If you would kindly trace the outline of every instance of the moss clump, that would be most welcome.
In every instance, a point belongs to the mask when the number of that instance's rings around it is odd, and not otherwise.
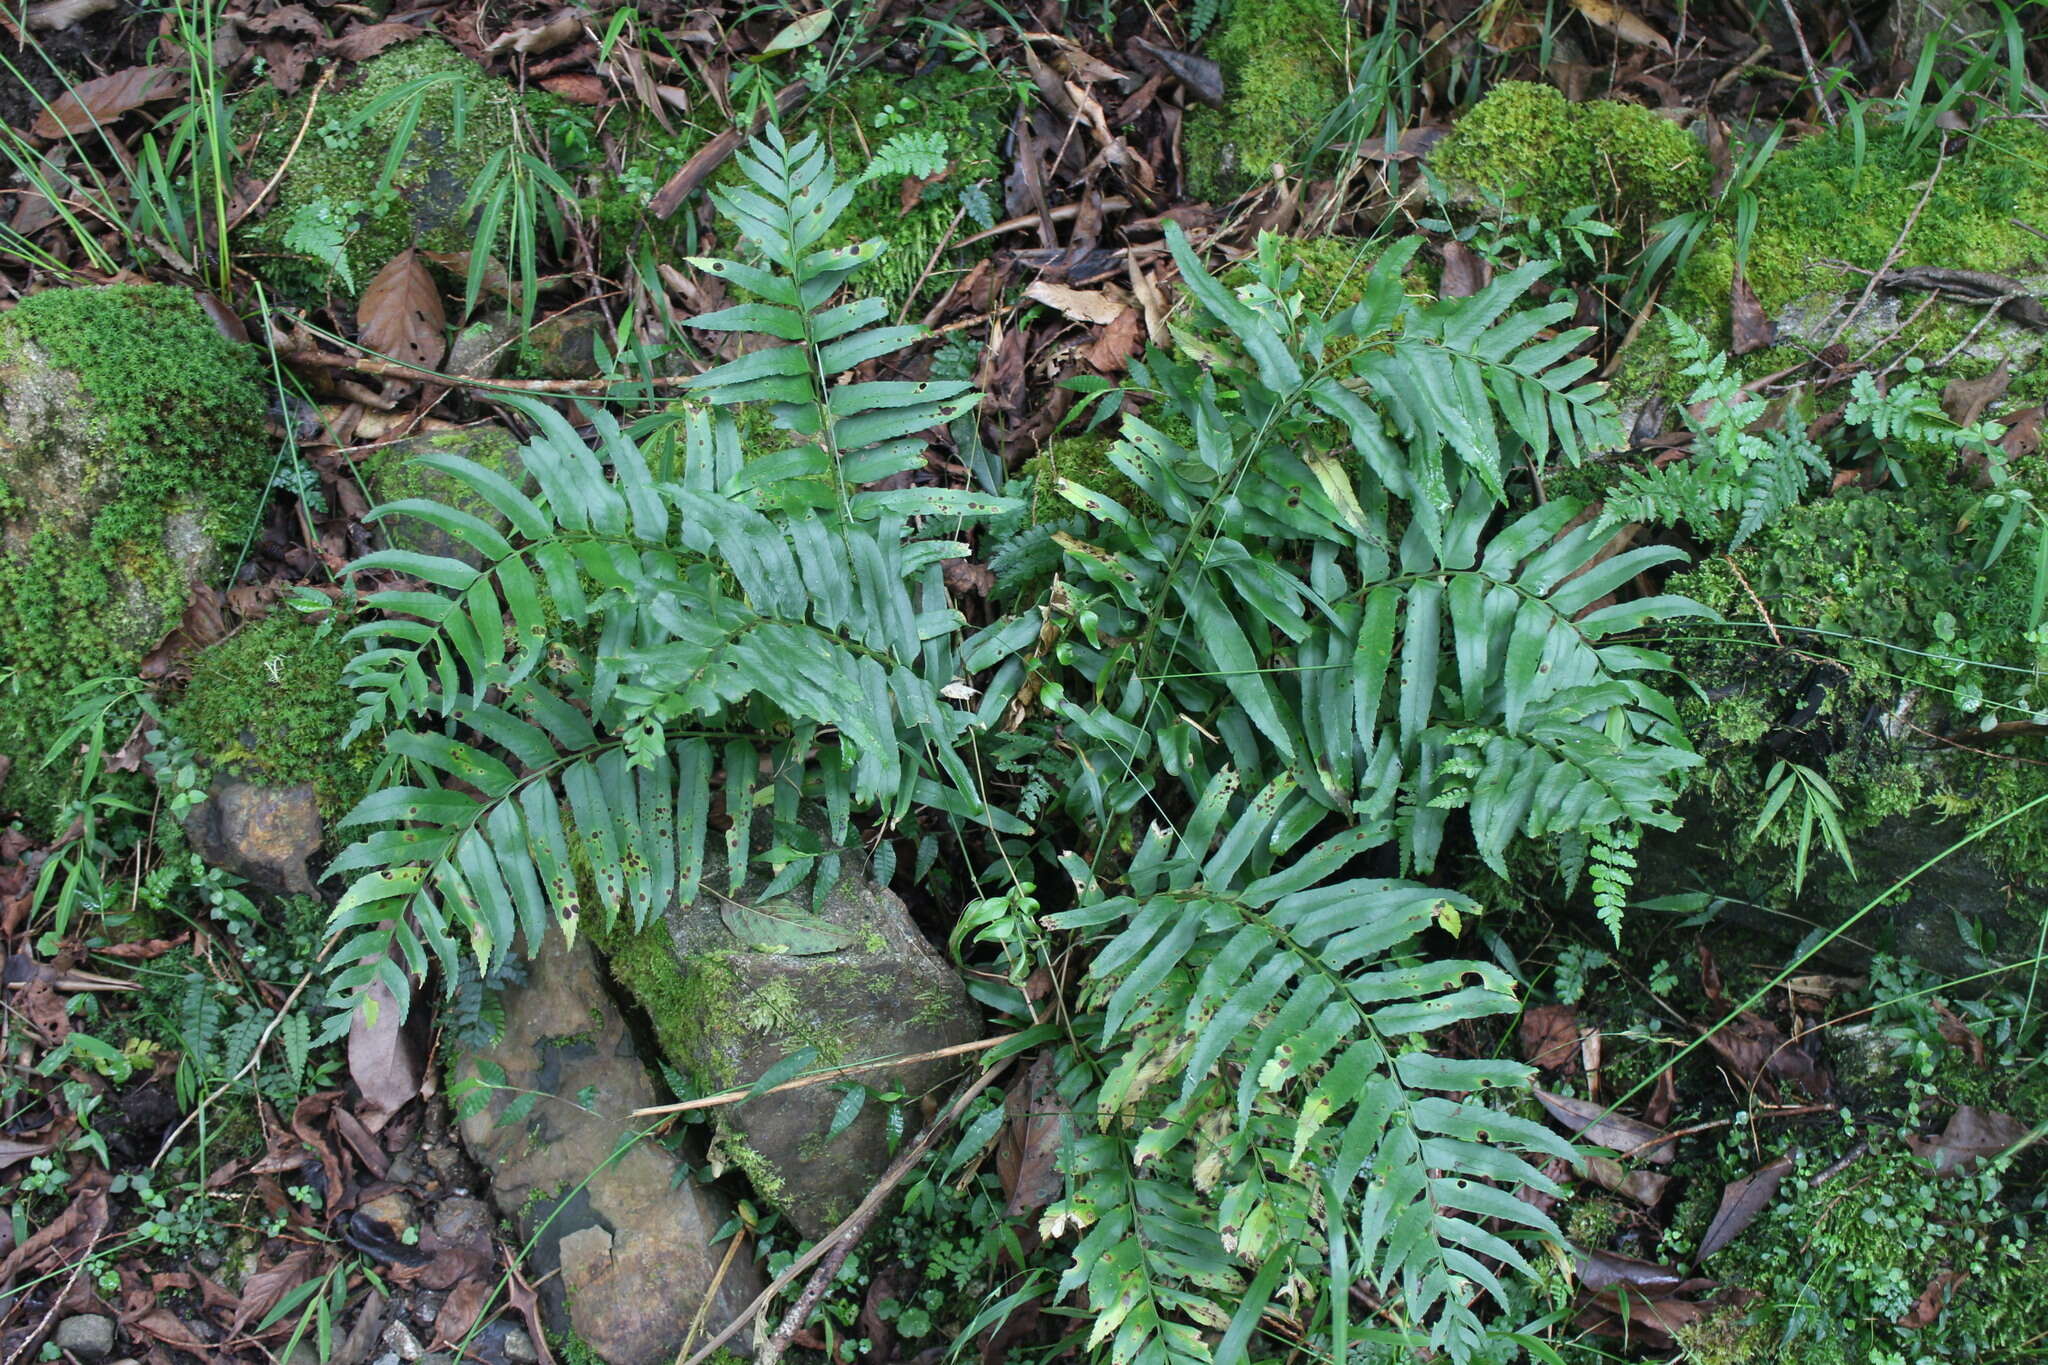
[[[474,213],[464,207],[490,157],[520,142],[521,98],[514,89],[438,38],[421,38],[393,48],[360,65],[351,85],[326,95],[278,190],[277,202],[252,231],[257,250],[297,258],[303,269],[278,275],[280,284],[323,287],[334,281],[353,294],[399,251],[412,246],[427,251],[468,251],[475,247]],[[308,95],[281,101],[256,100],[238,114],[238,123],[262,118],[262,132],[250,164],[265,172],[282,163],[303,120]],[[245,137],[254,124],[236,130]]]
[[[69,774],[36,766],[70,706],[66,691],[96,677],[126,675],[180,618],[189,585],[221,571],[216,542],[238,542],[259,507],[269,466],[262,371],[254,352],[221,337],[186,291],[147,285],[44,291],[0,318],[0,400],[6,412],[0,447],[0,752],[15,760],[0,802],[44,831],[56,817]]]
[[[354,695],[341,678],[354,652],[337,631],[325,634],[291,614],[278,613],[197,654],[193,659],[191,680],[168,716],[173,731],[194,745],[203,760],[237,777],[283,786],[313,783],[323,817],[331,823],[361,799],[377,757],[377,745],[366,736],[344,749],[340,742],[358,711]]]
[[[2045,746],[2036,738],[1983,735],[1965,741],[1977,752],[1937,745],[1920,733],[1894,741],[1870,718],[1895,712],[1900,697],[1918,698],[1909,716],[1923,731],[2026,718],[2048,710],[2048,644],[2029,637],[2033,557],[2011,548],[1989,567],[1984,565],[1995,529],[1976,524],[1975,493],[1924,481],[1907,491],[1844,491],[1788,512],[1733,556],[1716,557],[1672,581],[1671,590],[1693,597],[1733,621],[1754,623],[1736,641],[1687,647],[1687,668],[1703,687],[1744,684],[1741,695],[1687,705],[1722,809],[1744,827],[1764,801],[1758,743],[1788,716],[1805,711],[1791,757],[1825,771],[1844,802],[1843,825],[1854,836],[1895,815],[1917,813],[1929,819],[1967,815],[1975,825],[2015,809],[2039,793],[2038,768],[2013,759],[2039,759]],[[2011,821],[1981,849],[2003,872],[2027,882],[2048,879],[2048,819],[2037,812]],[[1770,648],[1758,602],[1781,632],[1800,630],[1797,654]],[[1816,655],[1839,663],[1816,671]]]
[[[1825,1153],[1804,1154],[1773,1203],[1710,1264],[1715,1278],[1761,1292],[1749,1320],[1767,1325],[1775,1349],[1743,1359],[1775,1365],[1864,1365],[1871,1362],[2032,1359],[2048,1323],[2048,1299],[2037,1292],[2025,1262],[2029,1239],[2007,1210],[1999,1180],[1990,1173],[1937,1178],[1927,1166],[1895,1146],[1863,1156],[1820,1183],[1815,1178],[1826,1163]],[[1934,1321],[1916,1329],[1899,1325],[1944,1271],[1959,1275]],[[1687,1358],[1703,1365],[1723,1358],[1704,1351]],[[1731,1322],[1702,1345],[1737,1334]]]
[[[1115,440],[1107,435],[1083,434],[1055,440],[1022,466],[1019,474],[1030,480],[1031,516],[1033,523],[1060,522],[1076,514],[1076,507],[1058,492],[1057,481],[1063,479],[1112,499],[1130,511],[1142,511],[1151,502],[1108,456]]]
[[[1553,87],[1529,82],[1505,82],[1495,87],[1466,114],[1431,158],[1430,168],[1455,186],[1467,186],[1545,222],[1555,222],[1574,209],[1592,204],[1604,221],[1637,228],[1704,201],[1712,174],[1703,149],[1689,133],[1648,109],[1614,101],[1574,103]]]
[[[1267,180],[1276,162],[1299,174],[1316,127],[1340,106],[1349,88],[1349,23],[1340,0],[1265,0],[1234,5],[1206,49],[1222,70],[1226,99],[1222,109],[1194,108],[1187,116],[1185,142],[1188,191],[1197,198],[1222,200],[1241,195]]]

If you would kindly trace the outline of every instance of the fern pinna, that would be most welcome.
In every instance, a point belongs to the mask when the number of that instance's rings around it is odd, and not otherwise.
[[[355,564],[425,584],[372,593],[351,680],[365,699],[357,730],[382,724],[410,779],[369,796],[344,823],[372,831],[334,862],[354,879],[335,911],[339,998],[352,1008],[378,983],[403,1007],[433,956],[453,983],[465,950],[489,976],[519,939],[536,945],[552,922],[573,938],[588,893],[601,916],[629,913],[636,925],[699,893],[714,782],[731,823],[724,836],[732,893],[747,874],[755,820],[772,820],[772,894],[838,878],[856,805],[895,821],[917,806],[1023,829],[984,803],[958,749],[971,715],[947,697],[957,625],[940,569],[964,544],[913,533],[912,518],[962,519],[1007,509],[1004,500],[947,490],[856,491],[924,463],[919,431],[949,421],[975,400],[966,382],[832,382],[924,335],[919,327],[885,326],[879,299],[827,305],[842,284],[881,252],[881,242],[819,250],[850,196],[813,138],[790,147],[773,129],[738,161],[756,187],[722,193],[719,204],[763,262],[695,261],[758,299],[695,320],[695,326],[779,338],[693,380],[712,405],[765,403],[791,439],[787,449],[745,460],[729,410],[695,403],[684,414],[680,468],[655,470],[609,415],[588,413],[597,449],[545,403],[515,401],[537,433],[519,452],[527,486],[456,455],[423,457],[495,511],[502,524],[422,499],[390,503],[372,514],[428,520],[468,547],[478,562],[382,549]],[[822,799],[830,837],[823,843],[795,817],[806,792]]]
[[[1615,589],[1679,554],[1654,546],[1606,554],[1610,534],[1570,499],[1507,514],[1509,471],[1616,443],[1616,422],[1572,331],[1550,335],[1571,305],[1520,307],[1542,270],[1517,270],[1472,298],[1422,304],[1403,285],[1412,242],[1383,253],[1354,307],[1314,318],[1270,252],[1242,291],[1223,288],[1170,225],[1175,264],[1202,314],[1179,338],[1200,363],[1153,351],[1130,383],[1156,402],[1124,423],[1109,458],[1135,491],[1128,505],[1065,481],[1060,493],[1095,522],[1093,536],[1055,532],[1067,569],[1059,650],[1044,649],[1035,607],[986,628],[966,650],[970,667],[994,670],[983,712],[1033,694],[1063,721],[1072,751],[1066,814],[1102,848],[1136,842],[1128,868],[1075,862],[1081,905],[1049,920],[1094,948],[1063,1089],[1084,1121],[1050,1228],[1083,1230],[1063,1290],[1086,1287],[1097,1316],[1091,1340],[1120,1362],[1240,1359],[1250,1331],[1271,1311],[1341,1360],[1348,1328],[1341,1265],[1418,1336],[1464,1360],[1486,1338],[1479,1297],[1505,1299],[1496,1271],[1528,1267],[1518,1241],[1551,1235],[1545,1218],[1498,1187],[1549,1188],[1530,1160],[1564,1150],[1542,1127],[1497,1112],[1488,1095],[1525,1084],[1519,1064],[1439,1059],[1423,1049],[1431,1032],[1516,1008],[1508,977],[1492,964],[1424,957],[1420,936],[1433,925],[1457,931],[1476,905],[1398,874],[1430,876],[1454,833],[1502,874],[1511,845],[1531,841],[1589,875],[1601,913],[1617,926],[1640,829],[1670,826],[1680,773],[1695,762],[1667,699],[1647,682],[1667,661],[1630,639],[1646,625],[1700,610],[1675,596],[1610,602]]]

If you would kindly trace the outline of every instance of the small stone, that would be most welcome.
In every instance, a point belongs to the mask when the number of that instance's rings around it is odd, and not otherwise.
[[[225,777],[217,780],[206,800],[185,818],[184,829],[194,849],[208,865],[222,868],[271,892],[281,894],[315,894],[306,859],[320,850],[325,836],[312,783],[280,788]]]
[[[58,1324],[52,1339],[58,1348],[85,1361],[104,1361],[111,1355],[115,1344],[116,1322],[111,1316],[86,1314],[68,1317]]]
[[[434,1291],[422,1291],[415,1295],[412,1310],[412,1316],[415,1322],[426,1328],[432,1327],[446,1302],[447,1297],[445,1293]]]
[[[372,1365],[400,1365],[400,1357],[395,1351],[387,1351],[372,1361]]]
[[[432,1220],[434,1234],[443,1244],[461,1245],[476,1241],[488,1242],[492,1228],[492,1218],[488,1205],[482,1200],[471,1197],[453,1197],[441,1201],[434,1209]]]
[[[512,1326],[505,1332],[502,1342],[504,1356],[509,1365],[537,1365],[540,1356],[530,1335],[522,1327]]]
[[[401,1320],[387,1327],[379,1340],[403,1361],[417,1361],[426,1351],[414,1332]]]

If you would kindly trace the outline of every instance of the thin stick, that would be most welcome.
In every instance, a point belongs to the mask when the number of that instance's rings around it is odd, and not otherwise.
[[[1031,214],[1007,220],[961,240],[956,246],[963,248],[1022,228],[1038,226],[1041,220],[1037,214]],[[1076,203],[1049,208],[1047,216],[1053,223],[1068,220],[1078,215],[1081,205]],[[1130,200],[1117,196],[1102,199],[1101,207],[1104,212],[1122,211],[1131,208]]]
[[[600,393],[616,386],[649,383],[645,378],[514,380],[476,378],[446,373],[382,359],[359,358],[318,351],[278,352],[285,364],[354,371],[380,377],[388,377],[484,391],[498,391],[565,394]],[[651,383],[661,387],[679,387],[689,383],[689,376],[654,376]]]
[[[814,1086],[852,1073],[901,1067],[986,1050],[1014,1038],[1015,1034],[1003,1035],[894,1058],[870,1060],[836,1067],[781,1083],[760,1093],[768,1095]],[[636,1109],[629,1117],[650,1117],[691,1111],[738,1103],[754,1092],[746,1088],[736,1088],[709,1096],[676,1103]]]
[[[317,967],[305,973],[259,1036],[245,1064],[202,1100],[165,1138],[156,1157],[151,1161],[149,1169],[154,1170],[182,1134],[211,1104],[219,1099],[234,1085],[252,1072],[259,1064],[266,1044],[287,1015],[298,998],[316,974]]]
[[[709,1312],[745,1238],[745,1228],[735,1230],[728,1243],[728,1248],[688,1327],[685,1337],[675,1356],[676,1365],[682,1365],[701,1330]]]
[[[1830,345],[1839,341],[1867,305],[1879,283],[1903,253],[1910,233],[1927,204],[1945,166],[1946,146],[1945,141],[1939,150],[1936,165],[1919,200],[1905,222],[1890,251],[1878,270],[1871,274],[1856,304],[1829,338]]]
[[[301,124],[287,150],[285,156],[275,172],[259,191],[228,224],[229,229],[235,228],[273,192],[289,169],[309,128],[321,94],[333,73],[331,66],[322,73],[311,94]]]
[[[1838,126],[1836,117],[1828,101],[1802,27],[1790,0],[1780,0],[1780,5],[1792,30],[1817,102],[1824,116],[1832,127]]]
[[[936,1143],[940,1135],[962,1114],[969,1103],[1007,1070],[1011,1059],[1006,1059],[968,1084],[940,1117],[919,1134],[850,1216],[801,1256],[715,1336],[682,1365],[701,1365],[779,1295],[789,1284],[823,1258],[849,1233],[857,1235],[871,1220],[896,1187]]]

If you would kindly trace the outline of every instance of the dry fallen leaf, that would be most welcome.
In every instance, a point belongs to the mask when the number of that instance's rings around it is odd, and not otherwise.
[[[1126,305],[1126,301],[1107,290],[1085,291],[1039,279],[1024,290],[1026,297],[1050,307],[1072,320],[1097,325],[1106,325],[1115,320]]]
[[[1991,405],[2004,396],[2011,379],[2009,362],[2002,359],[1995,370],[1977,379],[1953,379],[1944,386],[1940,400],[1943,411],[1958,426],[1973,426]]]
[[[1734,272],[1731,294],[1731,353],[1739,356],[1770,347],[1775,341],[1775,328],[1738,264]]]
[[[364,347],[409,365],[431,370],[445,355],[445,312],[432,277],[413,249],[407,248],[391,260],[366,287],[358,307],[359,340]]]
[[[1773,1199],[1784,1175],[1792,1169],[1791,1158],[1781,1156],[1747,1176],[1727,1183],[1716,1212],[1702,1236],[1697,1255],[1702,1260],[1731,1242]]]
[[[1963,1106],[1955,1112],[1940,1135],[1933,1138],[1910,1133],[1906,1138],[1907,1145],[1919,1157],[1931,1161],[1937,1175],[1966,1174],[1980,1160],[1996,1156],[2026,1141],[2029,1135],[2028,1127],[2010,1115],[1973,1106]]]
[[[1938,1320],[1947,1305],[1951,1292],[1969,1278],[1966,1272],[1945,1268],[1933,1276],[1911,1309],[1897,1319],[1897,1325],[1906,1330],[1917,1330],[1931,1325]]]
[[[117,118],[145,104],[179,94],[183,87],[182,73],[168,66],[133,67],[83,82],[62,94],[37,117],[31,129],[38,138],[51,139],[114,122]]]
[[[376,1007],[376,1022],[371,1024],[360,1006],[351,1019],[347,1045],[350,1074],[365,1099],[358,1116],[369,1131],[378,1132],[390,1116],[419,1093],[422,1079],[422,1063],[417,1045],[403,1025],[395,1001],[381,983],[371,985],[367,997]]]
[[[541,25],[508,30],[492,40],[485,47],[486,53],[493,55],[508,50],[521,55],[536,55],[547,52],[575,39],[584,31],[584,17],[576,9],[564,9]]]
[[[1534,1092],[1539,1101],[1564,1126],[1593,1144],[1659,1164],[1669,1164],[1674,1158],[1674,1143],[1664,1139],[1663,1131],[1638,1120],[1612,1112],[1604,1105],[1554,1093],[1538,1088]]]
[[[1654,1205],[1662,1199],[1672,1177],[1654,1172],[1627,1169],[1615,1159],[1595,1154],[1588,1154],[1585,1159],[1585,1176],[1606,1190],[1623,1195],[1646,1207]]]
[[[1491,267],[1467,246],[1460,242],[1448,241],[1442,246],[1443,268],[1438,290],[1441,296],[1448,299],[1467,298],[1479,292],[1491,280]]]
[[[1672,45],[1663,35],[1639,16],[1612,0],[1572,0],[1573,7],[1592,24],[1608,31],[1621,40],[1631,44],[1648,47],[1668,56],[1673,54]]]
[[[387,21],[354,28],[335,38],[321,44],[322,50],[350,61],[364,61],[391,46],[420,36],[422,30],[416,25],[395,21]]]
[[[1524,1012],[1518,1029],[1522,1059],[1546,1071],[1570,1070],[1578,1060],[1581,1029],[1576,1013],[1569,1005],[1552,1004],[1531,1006]]]

